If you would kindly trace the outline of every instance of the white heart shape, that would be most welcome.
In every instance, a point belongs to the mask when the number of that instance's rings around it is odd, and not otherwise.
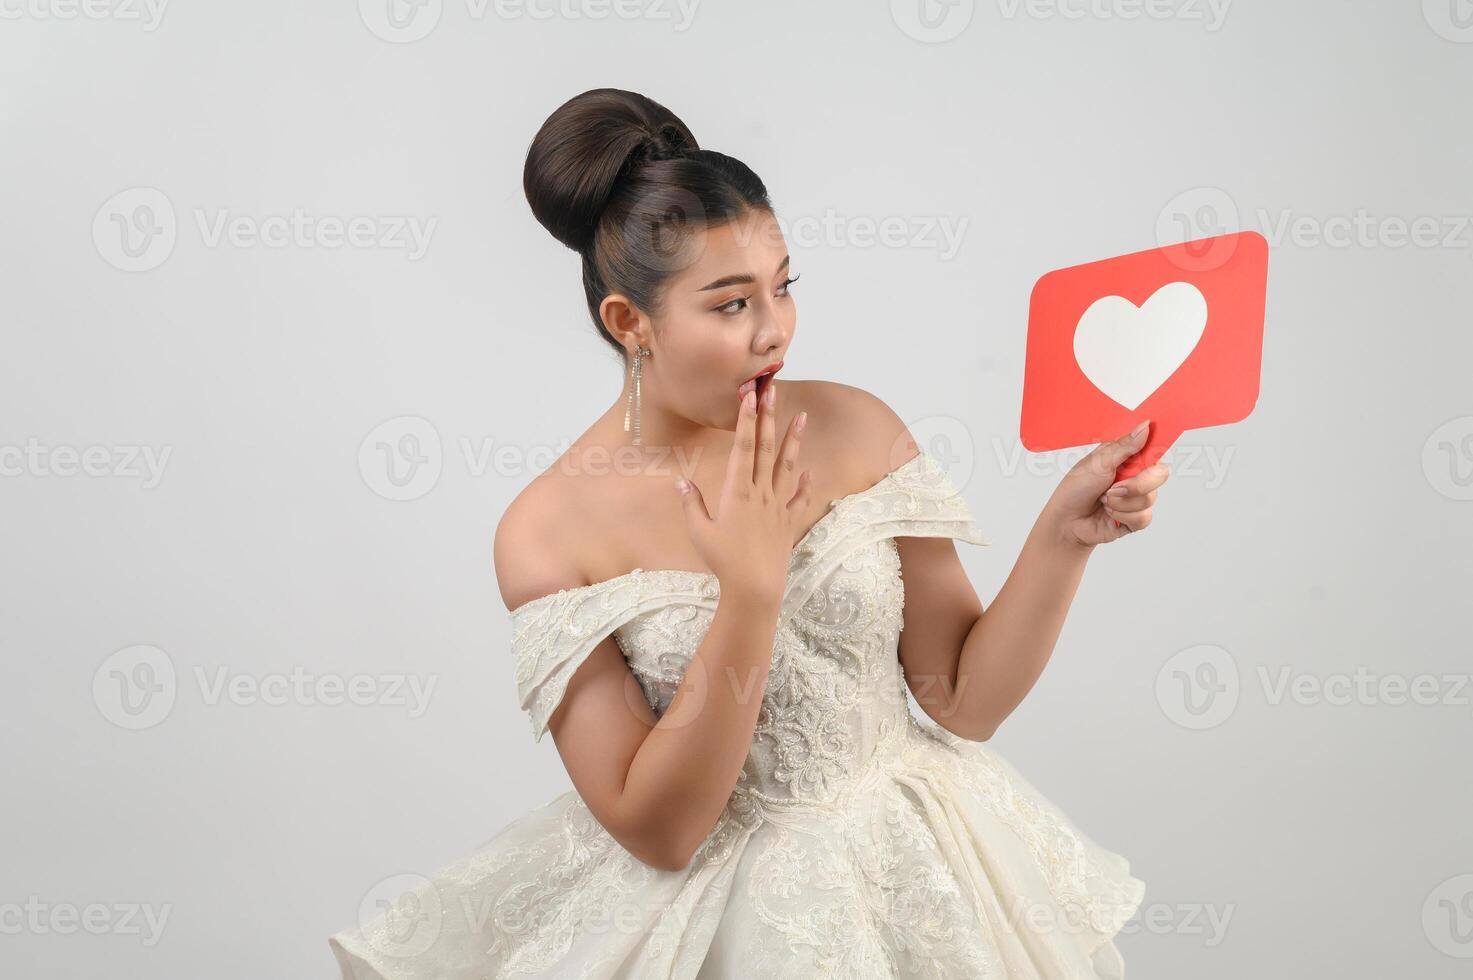
[[[1117,294],[1095,300],[1081,316],[1074,334],[1074,357],[1087,378],[1109,398],[1134,411],[1180,367],[1196,347],[1205,329],[1208,311],[1205,298],[1192,283],[1177,281],[1161,286],[1139,307]]]

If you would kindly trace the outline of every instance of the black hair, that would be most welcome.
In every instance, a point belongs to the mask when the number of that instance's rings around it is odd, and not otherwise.
[[[722,225],[751,211],[773,211],[764,183],[747,165],[723,153],[701,149],[687,126],[667,108],[638,93],[612,88],[599,88],[580,93],[556,109],[545,121],[531,143],[524,166],[524,191],[534,216],[558,241],[581,254],[583,286],[590,314],[601,337],[623,355],[625,349],[606,329],[599,314],[599,305],[611,292],[623,292],[637,307],[654,316],[660,309],[664,286],[686,260],[686,246],[697,229]]]

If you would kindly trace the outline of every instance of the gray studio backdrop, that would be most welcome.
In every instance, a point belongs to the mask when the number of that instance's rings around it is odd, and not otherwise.
[[[1473,519],[1473,341],[1470,336],[1473,13],[1466,1],[910,0],[798,4],[725,0],[451,0],[233,4],[158,0],[0,0],[0,587],[4,608],[4,679],[0,686],[0,973],[8,977],[332,977],[326,940],[398,876],[432,872],[570,786],[551,740],[534,746],[515,696],[508,626],[492,568],[492,533],[508,501],[620,393],[621,370],[587,323],[575,260],[532,220],[519,184],[525,147],[547,113],[573,94],[603,84],[639,90],[672,107],[705,145],[740,156],[767,180],[792,246],[800,324],[785,374],[842,381],[878,393],[949,466],[994,547],[958,548],[985,603],[1001,586],[1037,512],[1079,450],[1033,456],[1017,440],[1028,293],[1043,271],[1225,230],[1259,230],[1272,244],[1262,394],[1245,423],[1184,434],[1149,531],[1097,550],[1046,675],[992,743],[1099,842],[1127,857],[1147,886],[1146,905],[1120,942],[1133,978],[1465,977],[1473,964],[1468,595]]]

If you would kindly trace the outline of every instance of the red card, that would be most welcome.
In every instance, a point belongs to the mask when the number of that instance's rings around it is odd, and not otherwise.
[[[1237,422],[1251,414],[1259,393],[1266,287],[1268,244],[1257,232],[1243,232],[1172,245],[1049,272],[1038,280],[1031,295],[1021,422],[1021,441],[1029,451],[1040,452],[1112,440],[1130,431],[1142,419],[1153,421],[1145,445],[1119,467],[1115,479],[1122,480],[1155,463],[1185,430]]]

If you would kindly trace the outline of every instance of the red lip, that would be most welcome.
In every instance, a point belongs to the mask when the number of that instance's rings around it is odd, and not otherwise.
[[[742,384],[749,382],[763,374],[774,373],[784,365],[781,360],[767,366],[745,379]]]

